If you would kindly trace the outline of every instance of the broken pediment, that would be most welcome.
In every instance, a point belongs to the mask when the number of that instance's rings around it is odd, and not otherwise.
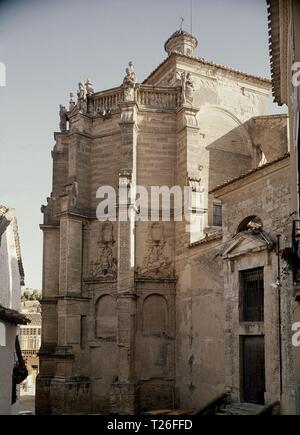
[[[261,231],[246,230],[238,234],[230,241],[226,245],[222,255],[223,259],[232,258],[250,253],[263,251],[272,249],[273,243],[269,236],[265,232]]]

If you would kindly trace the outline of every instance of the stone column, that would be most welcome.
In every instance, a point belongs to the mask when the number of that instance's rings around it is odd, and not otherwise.
[[[56,143],[52,152],[53,164],[53,181],[51,197],[47,198],[47,206],[42,206],[41,210],[44,215],[44,224],[40,226],[43,233],[43,273],[42,296],[41,307],[42,305],[42,344],[39,352],[40,368],[36,383],[36,414],[41,414],[43,415],[51,413],[50,389],[51,382],[56,373],[56,361],[53,355],[57,346],[58,327],[57,310],[57,300],[59,292],[59,267],[60,233],[59,220],[55,215],[60,202],[57,199],[67,179],[67,133],[54,133]]]
[[[188,186],[189,176],[197,178],[198,166],[199,164],[195,158],[195,149],[199,148],[199,128],[197,119],[197,115],[199,111],[199,108],[195,108],[188,104],[184,104],[177,110],[177,177],[176,182],[182,189],[186,186]],[[186,230],[186,223],[184,219],[182,222],[176,222],[176,247],[177,255],[182,254],[187,246],[191,243],[191,235]]]
[[[36,406],[36,413],[45,415],[50,413],[50,383],[55,374],[56,364],[53,358],[53,354],[57,345],[57,312],[56,307],[59,288],[59,227],[52,225],[40,225],[43,232],[43,243],[44,247],[43,264],[43,298],[41,302],[42,308],[42,345],[39,352],[40,364],[40,371],[37,379]]]
[[[134,350],[136,304],[135,283],[134,279],[135,259],[135,230],[134,213],[132,206],[135,199],[136,169],[137,123],[136,124],[137,112],[137,107],[135,102],[125,102],[120,104],[121,114],[120,128],[121,132],[121,148],[119,182],[118,236],[118,335],[119,361],[118,381],[112,385],[111,396],[111,412],[121,414],[136,414],[136,395],[134,365]]]

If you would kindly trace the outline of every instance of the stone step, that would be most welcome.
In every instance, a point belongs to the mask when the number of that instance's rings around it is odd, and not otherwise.
[[[249,403],[231,403],[218,410],[215,415],[256,415],[263,409],[262,405],[253,404]]]

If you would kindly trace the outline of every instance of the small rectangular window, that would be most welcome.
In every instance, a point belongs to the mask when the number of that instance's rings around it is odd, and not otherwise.
[[[222,205],[220,204],[213,204],[213,226],[216,226],[221,227],[222,225]]]
[[[263,268],[257,268],[241,272],[241,321],[249,322],[264,321],[264,283]]]

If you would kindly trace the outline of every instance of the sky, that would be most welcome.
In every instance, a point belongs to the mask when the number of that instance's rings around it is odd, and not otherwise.
[[[58,131],[59,121],[58,108],[60,103],[67,105],[70,91],[76,92],[78,82],[90,78],[96,91],[111,88],[121,84],[128,61],[133,59],[138,81],[142,81],[165,57],[164,42],[180,26],[180,15],[185,18],[183,29],[190,30],[190,0],[0,0],[0,61],[6,64],[6,87],[0,87],[0,202],[16,209],[20,233],[26,286],[41,290],[42,262],[42,233],[38,225],[43,222],[39,207],[45,202],[51,191],[52,164],[51,153],[54,143],[53,131]],[[198,56],[251,73],[270,78],[270,68],[268,47],[266,0],[193,0],[193,32],[200,42],[197,51]],[[284,110],[273,105],[270,98],[270,113],[282,113]]]

